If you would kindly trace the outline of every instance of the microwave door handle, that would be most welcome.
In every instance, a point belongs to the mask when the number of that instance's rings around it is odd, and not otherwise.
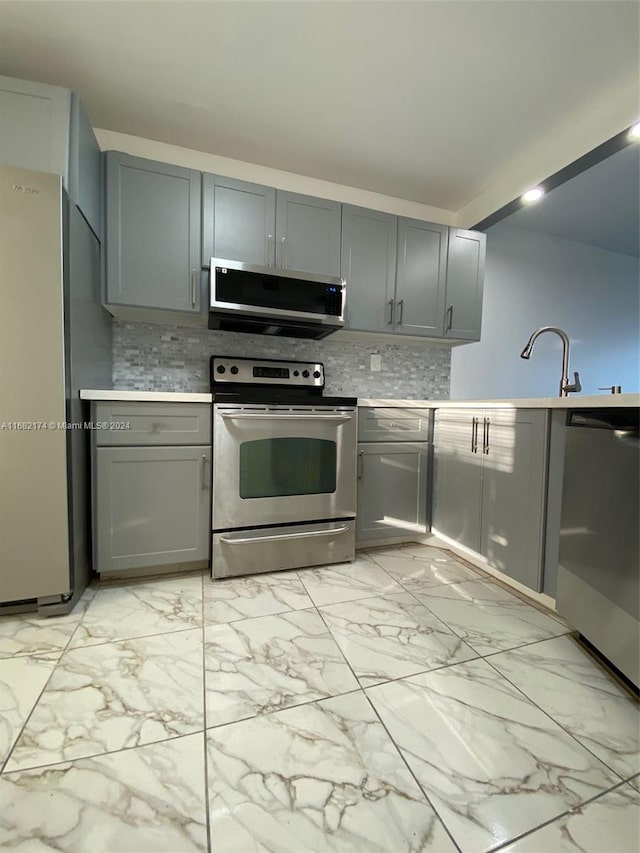
[[[321,421],[344,422],[351,420],[353,416],[352,414],[342,414],[330,415],[287,413],[280,414],[266,413],[243,413],[221,412],[222,419],[237,420],[241,419],[252,420],[304,420]]]

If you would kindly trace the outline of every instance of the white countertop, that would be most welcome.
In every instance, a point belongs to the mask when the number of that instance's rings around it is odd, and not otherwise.
[[[159,392],[115,389],[111,390],[83,390],[79,391],[82,400],[99,401],[119,401],[142,402],[166,402],[189,403],[212,403],[212,393],[176,392]]]
[[[427,400],[359,398],[358,405],[365,407],[415,408],[530,408],[559,409],[603,407],[609,408],[628,407],[640,407],[640,393],[615,394],[603,394],[594,395],[572,395],[568,397],[518,398],[467,400]],[[190,403],[212,403],[211,393],[177,392],[158,392],[114,389],[112,390],[80,390],[80,398],[84,400],[97,401],[167,402]]]
[[[468,400],[418,400],[396,399],[380,399],[358,398],[358,406],[417,408],[528,408],[561,409],[588,408],[598,407],[609,408],[627,407],[631,408],[640,407],[640,394],[635,393],[617,394],[585,395],[575,394],[568,397],[518,398]]]

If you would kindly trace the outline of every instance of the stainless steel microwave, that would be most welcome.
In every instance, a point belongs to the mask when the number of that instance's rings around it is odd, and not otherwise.
[[[250,333],[311,339],[320,339],[344,327],[346,288],[344,279],[272,267],[257,266],[229,260],[211,258],[209,328]]]

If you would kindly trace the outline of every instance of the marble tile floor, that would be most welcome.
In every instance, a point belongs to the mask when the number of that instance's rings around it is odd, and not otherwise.
[[[519,853],[635,853],[640,847],[640,710],[636,699],[575,640],[564,623],[446,551],[432,546],[411,544],[360,552],[355,563],[212,582],[206,573],[96,585],[89,590],[71,615],[44,621],[31,616],[0,616],[0,849],[19,852],[68,851],[75,853],[259,853],[347,853],[482,853],[497,850]]]

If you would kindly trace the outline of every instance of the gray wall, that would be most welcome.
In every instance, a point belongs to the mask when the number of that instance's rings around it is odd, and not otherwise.
[[[537,341],[530,361],[518,357],[533,330],[544,325],[558,326],[566,331],[571,342],[569,371],[579,370],[584,394],[598,393],[597,386],[621,384],[624,392],[640,391],[639,332],[639,263],[637,258],[526,230],[504,223],[488,230],[482,337],[481,342],[453,349],[451,367],[451,399],[474,399],[512,397],[557,396],[561,370],[561,343],[555,335],[544,335]]]
[[[333,337],[314,342],[272,338],[176,326],[113,321],[113,386],[120,389],[187,391],[204,392],[209,390],[208,368],[210,355],[237,355],[322,361],[326,367],[326,394],[373,397],[420,399],[448,399],[449,389],[451,348],[447,346],[425,345],[419,346],[343,341]],[[370,356],[373,352],[381,355],[381,372],[370,372]]]

